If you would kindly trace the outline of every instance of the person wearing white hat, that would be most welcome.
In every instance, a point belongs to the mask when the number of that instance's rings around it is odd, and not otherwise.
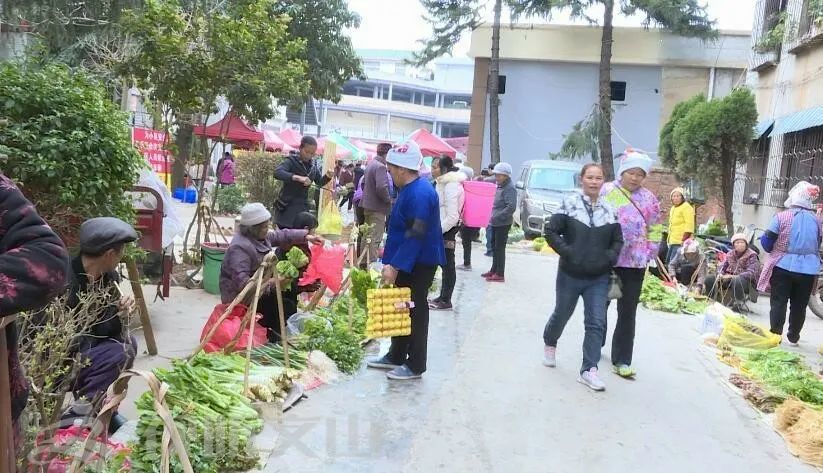
[[[492,256],[493,260],[491,270],[481,275],[489,282],[505,282],[506,247],[508,240],[508,234],[513,222],[513,216],[517,206],[517,192],[512,179],[513,170],[510,164],[503,162],[496,164],[492,172],[498,187],[494,199],[490,222],[492,246]]]
[[[636,313],[646,269],[649,264],[655,262],[663,231],[661,220],[660,204],[656,196],[642,185],[652,166],[652,160],[643,152],[630,149],[619,156],[617,179],[603,186],[601,193],[604,201],[616,209],[623,234],[624,244],[614,269],[622,284],[622,296],[617,302],[618,317],[612,339],[611,358],[614,372],[625,378],[631,378],[636,374],[632,366]]]
[[[264,257],[276,247],[298,245],[308,242],[320,243],[324,240],[304,229],[283,229],[271,231],[270,226],[271,214],[262,203],[248,203],[241,210],[238,229],[225,253],[221,267],[219,283],[222,303],[226,304],[231,303],[244,287],[263,261]],[[269,340],[274,342],[280,339],[280,325],[276,297],[272,290],[273,281],[269,280],[262,291],[257,310],[264,316],[260,324],[267,327]]]
[[[785,205],[787,209],[774,216],[767,230],[761,237],[760,243],[770,255],[759,278],[758,289],[762,292],[770,292],[771,304],[770,316],[771,332],[782,335],[786,317],[786,312],[790,302],[787,337],[790,343],[796,344],[805,321],[806,309],[820,269],[819,249],[821,244],[821,222],[815,213],[814,202],[820,194],[820,188],[805,181],[800,181],[789,192]]]
[[[402,337],[393,337],[388,353],[382,357],[369,360],[368,367],[378,369],[388,369],[387,378],[394,380],[408,380],[420,378],[427,368],[427,343],[429,319],[429,304],[427,298],[437,267],[446,263],[444,244],[440,221],[440,208],[436,191],[431,184],[418,175],[423,158],[419,146],[411,140],[395,147],[388,153],[387,160],[388,168],[394,183],[400,190],[389,219],[388,234],[382,261],[384,265],[382,276],[385,284],[410,288],[414,306],[411,310],[411,335]]]

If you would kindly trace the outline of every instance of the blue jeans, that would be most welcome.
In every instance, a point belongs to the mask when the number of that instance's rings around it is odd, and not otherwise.
[[[671,244],[673,245],[669,245],[666,259],[665,264],[669,264],[674,258],[681,247],[683,245],[679,244]]]
[[[609,278],[608,274],[592,279],[579,279],[571,276],[559,269],[556,281],[556,303],[554,311],[545,327],[543,336],[545,345],[555,347],[566,325],[574,311],[579,297],[583,296],[585,334],[583,344],[583,362],[581,368],[581,373],[597,367],[601,357],[601,348],[606,332],[606,315]]]
[[[486,228],[486,254],[489,255],[493,253],[493,228],[490,223]]]

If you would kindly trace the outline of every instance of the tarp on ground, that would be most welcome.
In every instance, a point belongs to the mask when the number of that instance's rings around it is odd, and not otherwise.
[[[409,139],[416,142],[420,148],[423,156],[437,157],[444,155],[454,158],[457,154],[457,151],[450,145],[438,136],[433,134],[429,130],[421,128],[411,133],[408,138]]]
[[[228,114],[219,121],[211,125],[205,126],[195,126],[193,131],[195,135],[206,137],[216,141],[231,143],[238,147],[252,148],[264,141],[264,137],[263,133],[257,130],[240,118],[232,114]]]

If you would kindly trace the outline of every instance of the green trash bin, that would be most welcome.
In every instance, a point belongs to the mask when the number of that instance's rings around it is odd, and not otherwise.
[[[226,244],[204,243],[201,246],[203,265],[204,263],[203,276],[203,287],[207,293],[218,295],[220,294],[219,281],[221,268],[227,246]]]

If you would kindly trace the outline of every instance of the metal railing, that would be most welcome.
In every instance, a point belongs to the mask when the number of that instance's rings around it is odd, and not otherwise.
[[[755,6],[755,18],[752,33],[752,52],[749,63],[749,69],[757,71],[773,65],[779,61],[781,51],[781,47],[777,47],[771,50],[758,50],[770,32],[780,21],[781,15],[781,11],[784,11],[787,0],[758,0]]]

